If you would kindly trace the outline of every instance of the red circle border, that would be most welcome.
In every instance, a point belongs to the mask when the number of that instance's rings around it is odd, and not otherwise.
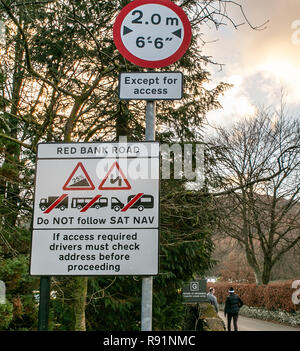
[[[190,44],[191,39],[192,35],[191,26],[189,20],[187,16],[181,8],[169,0],[134,0],[123,8],[118,15],[114,24],[113,31],[114,42],[117,48],[121,55],[131,62],[139,66],[149,68],[158,68],[167,66],[173,63],[181,58],[187,50]],[[183,23],[184,33],[184,37],[181,45],[175,53],[169,57],[161,60],[154,61],[144,60],[137,57],[130,53],[125,46],[122,41],[121,36],[121,26],[124,19],[130,11],[137,7],[146,4],[157,4],[165,6],[169,8],[175,12],[179,17]]]

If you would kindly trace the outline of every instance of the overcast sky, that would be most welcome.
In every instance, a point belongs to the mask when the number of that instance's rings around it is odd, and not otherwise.
[[[256,105],[278,106],[282,88],[284,89],[289,113],[294,116],[300,116],[300,0],[240,0],[239,3],[243,5],[245,13],[253,26],[260,25],[269,20],[264,31],[255,31],[246,24],[242,26],[237,30],[229,24],[221,27],[217,31],[214,27],[202,26],[205,40],[219,40],[215,42],[206,44],[203,49],[203,54],[212,56],[215,61],[224,64],[221,72],[218,67],[209,66],[212,73],[212,86],[221,81],[235,84],[234,88],[230,89],[220,100],[224,108],[216,112],[209,112],[207,121],[214,123],[227,124],[243,116],[253,113]],[[234,18],[236,23],[240,23],[241,19],[238,7],[231,9],[230,15]]]

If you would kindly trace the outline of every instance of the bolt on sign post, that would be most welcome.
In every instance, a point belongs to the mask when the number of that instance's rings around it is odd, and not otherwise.
[[[168,66],[180,59],[189,47],[192,34],[190,22],[183,10],[171,1],[167,0],[136,0],[131,2],[122,9],[116,19],[113,30],[114,42],[121,55],[137,66],[153,69]],[[119,81],[119,97],[124,100],[137,99],[147,100],[146,109],[146,141],[155,141],[155,100],[163,99],[168,100],[182,99],[183,78],[180,72],[152,72],[131,72],[121,73]],[[144,277],[142,282],[141,331],[152,331],[152,295],[153,281],[152,276]]]

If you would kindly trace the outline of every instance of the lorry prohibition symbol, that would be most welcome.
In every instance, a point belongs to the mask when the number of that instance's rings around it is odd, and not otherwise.
[[[59,197],[60,196],[49,196],[47,200],[47,198],[42,198],[40,201],[39,206],[42,211],[44,211],[56,201]],[[55,208],[59,208],[62,211],[66,209],[64,208],[68,208],[68,197],[66,197],[60,202],[59,202]]]

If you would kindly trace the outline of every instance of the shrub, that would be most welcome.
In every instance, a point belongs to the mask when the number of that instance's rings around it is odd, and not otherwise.
[[[7,328],[11,321],[13,317],[13,304],[7,301],[5,304],[0,304],[0,330]]]
[[[280,283],[271,283],[267,285],[262,285],[258,286],[254,284],[222,282],[209,284],[209,287],[214,287],[216,291],[215,294],[220,304],[225,303],[226,298],[229,294],[228,291],[231,286],[235,289],[235,291],[240,297],[246,306],[253,307],[264,308],[268,310],[281,310],[291,312],[300,311],[300,304],[297,305],[292,302],[292,295],[295,290],[292,287],[292,280]]]

